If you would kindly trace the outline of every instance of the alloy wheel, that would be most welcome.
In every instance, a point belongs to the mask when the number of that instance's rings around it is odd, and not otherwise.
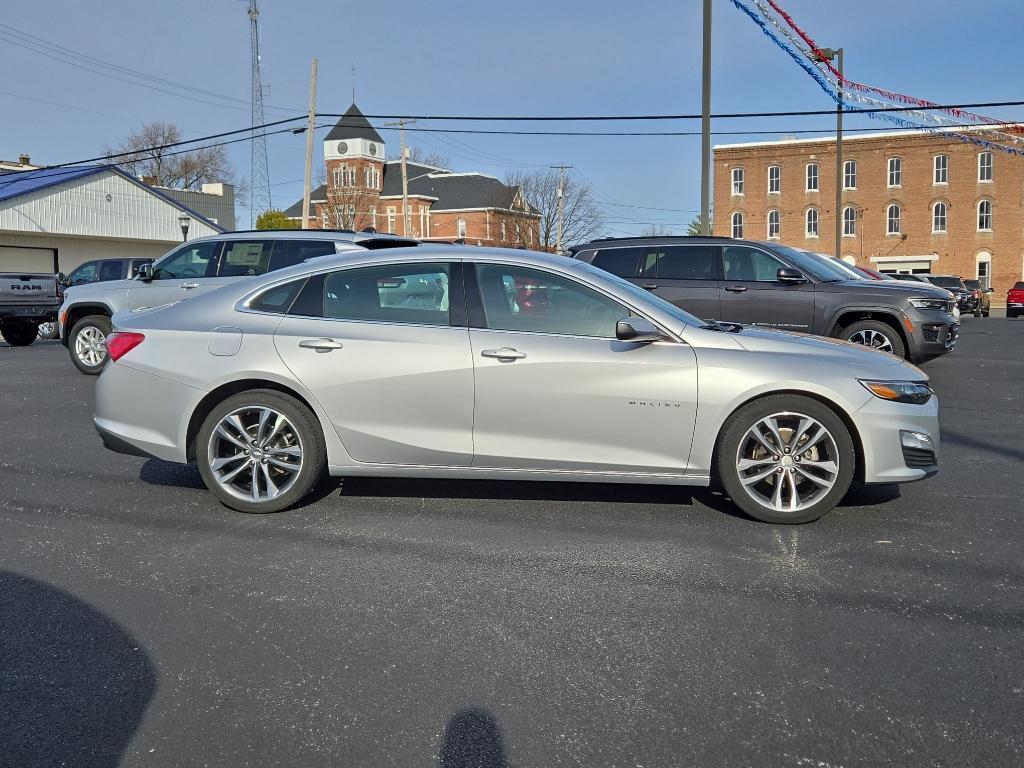
[[[891,353],[893,352],[892,344],[889,338],[881,332],[870,329],[863,329],[858,331],[849,337],[848,341],[870,347],[880,351]]]
[[[86,366],[93,367],[99,366],[105,361],[107,353],[105,344],[106,338],[104,333],[98,328],[94,326],[88,326],[81,329],[75,338],[75,352],[78,357]]]
[[[217,483],[232,496],[250,502],[263,502],[275,499],[290,489],[300,474],[303,461],[303,446],[296,428],[285,415],[271,408],[263,406],[247,406],[235,410],[223,417],[211,434],[208,447],[209,467]]]
[[[810,507],[831,491],[839,476],[839,451],[834,437],[822,423],[810,416],[793,412],[781,412],[760,419],[749,429],[740,441],[736,457],[737,474],[744,491],[760,506],[777,512],[794,513]]]
[[[39,324],[37,332],[40,339],[50,339],[54,337],[55,333],[55,322],[45,322]]]

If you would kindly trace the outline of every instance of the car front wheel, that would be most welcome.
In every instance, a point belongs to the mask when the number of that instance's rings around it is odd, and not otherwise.
[[[870,347],[877,350],[889,353],[901,358],[905,357],[905,346],[899,332],[891,326],[883,322],[875,320],[862,320],[854,323],[846,327],[841,334],[841,338],[850,342]]]
[[[303,404],[290,396],[271,390],[252,390],[231,397],[217,405],[205,419],[196,439],[196,462],[206,486],[225,505],[238,511],[250,513],[268,513],[280,511],[292,506],[308,495],[322,477],[326,462],[326,450],[320,426],[314,414]]]
[[[102,370],[107,360],[106,339],[111,332],[111,325],[110,318],[102,315],[93,315],[81,319],[73,327],[69,336],[68,348],[73,362],[82,373],[89,375],[98,375]]]
[[[780,524],[797,524],[816,520],[833,508],[847,492],[854,476],[856,456],[851,436],[843,422],[830,408],[815,400],[797,395],[774,395],[759,399],[739,409],[724,425],[716,449],[716,471],[721,484],[736,505],[751,517],[764,522]]]

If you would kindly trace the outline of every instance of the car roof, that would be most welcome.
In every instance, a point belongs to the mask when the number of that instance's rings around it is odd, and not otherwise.
[[[417,239],[403,237],[387,233],[367,232],[360,232],[344,229],[267,229],[265,230],[240,230],[225,232],[194,239],[196,241],[216,241],[258,237],[262,239],[282,239],[327,240],[349,242],[360,244],[394,244],[390,247],[413,246],[419,243]]]
[[[774,248],[783,244],[777,242],[736,238],[725,236],[665,235],[667,236],[633,236],[600,238],[584,243],[571,246],[567,249],[573,255],[581,251],[611,247],[621,247],[643,245],[718,244],[731,243],[739,245],[752,245],[764,248]]]

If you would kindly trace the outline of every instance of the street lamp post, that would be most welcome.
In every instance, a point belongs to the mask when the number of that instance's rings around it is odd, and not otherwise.
[[[835,223],[835,258],[841,258],[841,214],[843,179],[842,154],[842,130],[844,85],[843,66],[843,48],[834,49],[826,48],[819,51],[820,59],[829,61],[837,60],[838,81],[837,86],[837,117],[836,140],[836,180],[834,217]]]
[[[189,215],[183,213],[178,217],[178,221],[182,234],[183,242],[187,241],[191,218]]]

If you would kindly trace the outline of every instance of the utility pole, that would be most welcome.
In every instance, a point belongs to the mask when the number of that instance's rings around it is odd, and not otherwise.
[[[302,229],[308,229],[309,225],[311,186],[311,174],[314,136],[315,107],[317,80],[317,69],[318,61],[314,57],[311,68],[310,93],[307,133],[302,216]]]
[[[703,53],[702,76],[702,146],[701,169],[701,215],[700,223],[701,235],[711,236],[710,201],[711,147],[710,130],[711,78],[711,41],[712,19],[712,0],[703,0]]]
[[[819,50],[819,58],[829,61],[837,60],[838,81],[837,86],[837,113],[836,146],[835,199],[834,217],[835,221],[835,237],[834,254],[837,259],[841,259],[842,233],[842,193],[844,177],[842,145],[843,131],[843,111],[844,89],[843,60],[844,48],[835,49],[827,48]]]
[[[564,163],[557,166],[550,166],[559,170],[559,182],[557,190],[557,222],[556,245],[556,253],[561,254],[562,250],[563,225],[564,211],[564,188],[565,170],[574,166],[566,166]]]
[[[411,215],[409,210],[408,197],[407,156],[408,152],[405,140],[405,129],[406,125],[417,123],[415,120],[407,120],[403,118],[394,123],[386,123],[385,125],[391,127],[398,126],[400,131],[401,172],[402,180],[403,218],[403,236],[410,237],[411,221]]]

